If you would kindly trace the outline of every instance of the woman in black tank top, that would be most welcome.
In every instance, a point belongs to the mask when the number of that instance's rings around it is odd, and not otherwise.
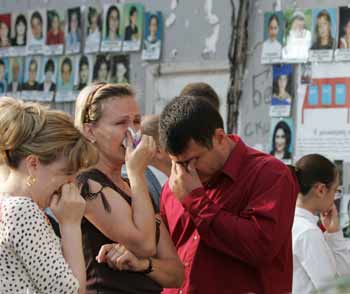
[[[159,217],[155,215],[150,196],[148,192],[144,173],[150,159],[155,153],[155,143],[151,137],[143,136],[140,143],[136,148],[132,144],[131,135],[128,131],[129,126],[138,131],[140,122],[140,113],[134,97],[134,92],[128,85],[99,83],[85,88],[80,94],[77,100],[75,120],[77,126],[84,134],[99,150],[100,158],[98,163],[94,169],[84,172],[77,178],[81,186],[81,194],[87,201],[87,207],[82,223],[83,245],[87,271],[87,294],[94,294],[100,293],[107,294],[123,293],[152,294],[161,293],[163,288],[179,288],[183,281],[184,271],[168,233]],[[116,264],[111,264],[111,259],[104,259],[100,252],[102,246],[115,243],[120,244],[127,248],[127,253],[136,261],[137,267],[129,267],[126,262],[121,268],[126,270],[116,270]],[[121,168],[124,162],[128,173],[128,180],[121,178]],[[115,255],[114,246],[110,246],[111,250],[103,253]],[[127,135],[127,147],[122,143]],[[100,263],[95,259],[99,255]]]

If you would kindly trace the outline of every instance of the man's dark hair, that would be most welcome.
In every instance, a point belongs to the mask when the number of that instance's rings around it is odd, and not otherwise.
[[[129,18],[131,21],[131,16],[135,13],[137,13],[137,8],[134,6],[132,6],[129,12]]]
[[[174,98],[164,109],[160,117],[159,131],[160,133],[160,144],[166,151],[173,155],[178,155],[185,151],[191,139],[193,139],[196,143],[209,149],[212,149],[212,139],[216,129],[220,128],[224,129],[224,123],[218,111],[207,100],[200,97],[186,96],[180,96]]]
[[[205,99],[214,106],[215,109],[219,110],[220,105],[220,101],[218,96],[214,89],[209,85],[209,84],[201,82],[197,82],[199,83],[190,83],[185,86],[182,90],[180,94],[180,96],[195,96],[202,97]]]
[[[36,11],[32,14],[31,19],[31,24],[32,22],[36,17],[39,21],[41,25],[42,23],[43,25],[43,20],[41,14],[37,11]]]
[[[84,55],[80,58],[79,63],[79,72],[81,71],[83,66],[85,65],[89,67],[89,61],[87,57],[87,56]]]
[[[63,72],[63,68],[65,64],[69,66],[69,71],[72,72],[72,62],[67,56],[63,61],[61,65],[61,72]]]
[[[30,60],[29,67],[32,65],[35,65],[36,67],[36,71],[38,68],[37,60],[33,58]]]
[[[55,70],[55,65],[53,60],[51,59],[49,59],[45,65],[44,72],[45,73],[46,73],[51,70],[53,73]]]

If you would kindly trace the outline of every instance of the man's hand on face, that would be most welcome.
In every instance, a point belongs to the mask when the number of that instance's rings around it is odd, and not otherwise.
[[[189,194],[194,190],[203,186],[200,180],[197,172],[195,167],[196,159],[192,159],[187,165],[182,164],[172,161],[172,165],[171,174],[169,180],[169,185],[175,197],[180,201],[181,201]]]

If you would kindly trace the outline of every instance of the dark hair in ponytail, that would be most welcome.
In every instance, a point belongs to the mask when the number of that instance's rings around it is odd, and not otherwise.
[[[294,172],[296,176],[300,189],[300,194],[305,195],[310,191],[314,184],[319,183],[324,183],[328,189],[334,182],[338,173],[337,169],[334,163],[333,163],[325,157],[321,155],[317,154],[310,154],[303,157],[297,161],[294,167],[290,165],[290,167]]]

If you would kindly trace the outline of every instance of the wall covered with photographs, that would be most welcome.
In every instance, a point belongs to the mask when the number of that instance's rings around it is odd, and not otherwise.
[[[268,8],[261,11],[260,41],[261,47],[257,57],[261,66],[253,76],[253,108],[260,108],[263,103],[266,107],[265,114],[260,113],[258,124],[253,127],[247,123],[243,130],[248,137],[255,132],[264,133],[267,139],[263,144],[256,143],[256,147],[260,147],[285,163],[293,163],[306,154],[319,153],[334,161],[340,172],[340,185],[335,200],[340,216],[341,225],[348,230],[349,225],[350,205],[350,73],[348,69],[350,60],[350,8],[348,1],[299,1],[295,4],[290,1],[275,1],[283,4],[274,11]]]
[[[350,7],[345,5],[340,7],[314,8],[288,8],[284,10],[264,13],[263,39],[261,57],[261,64],[272,64],[272,79],[269,117],[270,115],[272,121],[270,129],[271,143],[270,153],[290,164],[293,159],[297,159],[306,154],[324,150],[323,154],[335,159],[350,159],[350,148],[342,148],[343,140],[330,140],[333,135],[341,130],[346,131],[348,127],[337,120],[349,104],[350,98],[349,75],[343,63],[350,61]],[[296,125],[298,137],[293,148],[293,141],[292,122],[286,123],[293,117],[296,121]],[[323,130],[323,142],[319,137],[319,130]],[[337,142],[331,146],[324,142]],[[322,121],[326,116],[333,119]],[[327,138],[326,129],[331,134]],[[294,104],[295,110],[294,116],[292,112]],[[293,72],[299,68],[299,72]]]
[[[44,102],[61,102],[74,101],[78,91],[91,82],[106,81],[116,83],[130,83],[130,61],[129,54],[133,52],[138,53],[144,61],[156,61],[160,59],[163,40],[163,21],[161,11],[147,11],[142,3],[112,4],[69,7],[62,9],[33,9],[27,12],[5,13],[0,13],[0,95],[6,94],[26,100],[36,100]]]

